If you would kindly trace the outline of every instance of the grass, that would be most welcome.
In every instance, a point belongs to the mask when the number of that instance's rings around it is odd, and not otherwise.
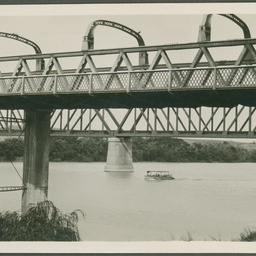
[[[251,242],[255,242],[256,240],[256,230],[251,230],[250,228],[246,228],[240,235],[240,241]]]
[[[243,232],[241,233],[239,238],[233,239],[230,241],[237,242],[256,242],[256,229],[253,230],[249,228],[245,228]],[[171,238],[167,240],[174,241],[182,241],[189,242],[194,241],[198,241],[200,240],[195,240],[192,235],[188,230],[187,233],[185,236],[181,236],[180,239],[176,240],[172,234],[173,233],[169,233],[170,237]],[[219,233],[219,238],[217,238],[213,236],[209,236],[211,240],[209,241],[222,242],[222,238],[221,240],[220,235]],[[167,241],[166,239],[162,238],[160,239],[163,241]],[[208,241],[210,240],[205,238],[204,241]]]
[[[45,202],[40,202],[35,205],[31,205],[28,209],[25,214],[21,214],[17,212],[8,212],[0,213],[0,241],[81,241],[77,225],[79,218],[78,214],[81,213],[84,218],[84,213],[79,210],[74,211],[69,214],[64,214],[50,201],[43,201]]]

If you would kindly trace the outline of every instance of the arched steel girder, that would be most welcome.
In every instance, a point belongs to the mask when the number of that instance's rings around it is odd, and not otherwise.
[[[40,54],[42,53],[40,48],[37,44],[30,40],[13,33],[0,32],[0,37],[8,38],[11,39],[16,40],[20,42],[24,43],[31,46],[35,50],[36,54]],[[36,63],[36,70],[43,70],[45,65],[44,59],[38,59]]]
[[[211,19],[213,14],[208,14],[204,16],[202,24],[200,27],[199,32],[198,41],[210,41],[211,39]],[[250,30],[249,29],[245,22],[242,20],[237,16],[233,14],[218,14],[229,19],[235,23],[242,28],[244,34],[244,38],[251,38]]]
[[[82,50],[87,50],[94,49],[94,32],[96,27],[100,25],[101,26],[106,26],[121,30],[121,31],[125,32],[134,37],[137,41],[139,46],[145,46],[144,40],[143,39],[139,33],[126,26],[112,21],[104,20],[96,20],[89,25],[85,35],[83,38],[82,46]],[[147,52],[142,52],[140,53],[139,54],[139,64],[142,65],[148,64],[148,56]]]

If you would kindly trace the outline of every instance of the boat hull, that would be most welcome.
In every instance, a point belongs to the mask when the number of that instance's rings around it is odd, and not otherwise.
[[[174,180],[174,178],[172,177],[159,177],[147,176],[146,174],[145,179],[148,180]]]

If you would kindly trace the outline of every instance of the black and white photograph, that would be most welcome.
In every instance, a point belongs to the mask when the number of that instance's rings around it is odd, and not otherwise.
[[[248,245],[251,253],[256,250],[256,175],[256,10],[253,4],[189,4],[95,4],[91,5],[54,5],[0,6],[0,241],[8,248],[15,247],[16,242],[73,242],[84,248],[91,243],[124,243],[129,248],[135,243],[142,242],[149,246],[155,243],[161,248],[181,243],[183,249],[188,245],[208,245],[231,244],[231,248],[243,248]],[[64,243],[62,250],[69,247]]]

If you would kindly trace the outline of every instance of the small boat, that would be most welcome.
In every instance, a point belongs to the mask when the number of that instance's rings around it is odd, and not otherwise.
[[[145,175],[145,179],[150,180],[172,180],[175,178],[168,172],[170,171],[147,171],[147,174]]]

